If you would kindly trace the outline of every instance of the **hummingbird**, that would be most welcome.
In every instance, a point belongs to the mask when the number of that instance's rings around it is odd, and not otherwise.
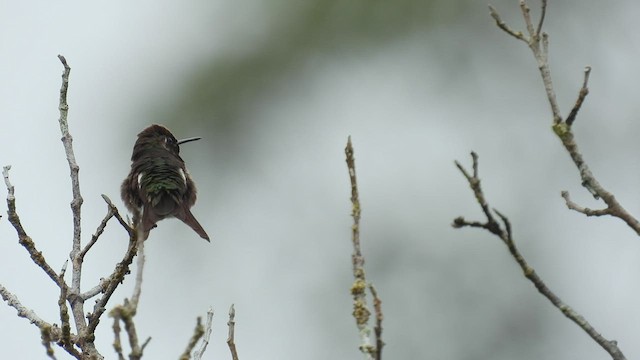
[[[173,217],[177,218],[189,226],[203,239],[210,241],[209,237],[203,228],[190,211],[196,200],[197,191],[194,182],[186,168],[185,163],[179,154],[181,144],[202,139],[198,137],[177,140],[165,126],[153,124],[139,133],[133,149],[131,169],[121,186],[121,196],[126,206],[133,214],[133,222],[142,228],[144,239],[148,238],[150,230],[155,227],[157,222],[163,219]]]

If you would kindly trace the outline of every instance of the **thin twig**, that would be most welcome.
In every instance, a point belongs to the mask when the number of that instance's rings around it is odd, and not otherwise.
[[[207,312],[207,316],[205,328],[205,332],[200,345],[199,349],[195,350],[193,354],[194,360],[201,360],[203,355],[206,350],[209,343],[212,332],[213,320],[213,316],[214,314],[212,306],[211,308],[210,306]]]
[[[540,33],[543,18],[538,24],[539,28],[534,29],[529,9],[525,1],[521,0],[520,3],[521,11],[524,18],[529,36],[525,37],[521,32],[516,32],[503,22],[496,20],[497,26],[511,36],[515,34],[520,34],[518,39],[526,42],[532,51],[537,62],[538,66],[543,82],[547,96],[554,118],[554,124],[561,123],[562,119],[554,88],[552,82],[550,69],[547,61],[548,49],[548,38],[544,33]],[[491,16],[495,19],[501,19],[496,9],[490,6]],[[546,14],[546,4],[542,5],[542,15]]]
[[[611,209],[609,208],[595,210],[580,206],[571,200],[570,196],[568,191],[562,191],[561,196],[565,199],[565,203],[568,208],[583,214],[587,216],[598,216],[611,215]]]
[[[591,66],[586,66],[584,70],[584,77],[583,84],[580,90],[579,95],[569,115],[567,116],[566,123],[569,127],[571,127],[585,99],[589,92],[588,85],[589,78],[591,70]]]
[[[79,179],[79,167],[76,161],[72,143],[73,139],[69,131],[68,120],[67,121],[69,107],[67,100],[67,95],[69,83],[70,68],[64,56],[57,55],[64,68],[62,76],[62,83],[60,91],[59,110],[60,114],[59,123],[62,136],[62,140],[69,167],[72,186],[72,197],[71,206],[73,218],[73,242],[71,255],[73,268],[72,279],[72,290],[79,293],[81,277],[80,278],[82,261],[79,256],[81,249],[81,207],[83,200],[80,192]]]
[[[45,348],[47,356],[51,359],[56,360],[55,354],[53,349],[51,345],[53,341],[50,337],[50,331],[49,331],[45,329],[41,329],[41,336],[42,344]]]
[[[109,283],[109,280],[104,278],[99,279],[99,284],[95,286],[89,290],[79,295],[79,298],[85,301],[105,291]]]
[[[351,287],[351,292],[353,299],[354,308],[353,313],[359,331],[361,343],[359,347],[366,359],[375,359],[376,347],[372,344],[371,335],[371,330],[369,326],[370,311],[369,311],[366,300],[366,292],[367,284],[365,276],[364,264],[365,260],[361,253],[359,225],[361,213],[357,183],[355,164],[354,151],[350,135],[345,150],[347,164],[351,186],[352,218],[353,218],[352,233],[352,242],[353,248],[352,261],[354,281]]]
[[[83,261],[86,254],[95,244],[104,231],[108,222],[114,215],[112,211],[111,207],[108,207],[107,213],[99,225],[92,237],[90,241],[81,251],[79,256]]]
[[[9,165],[3,167],[3,173],[4,181],[6,185],[8,193],[7,197],[8,215],[8,219],[18,234],[19,244],[25,248],[29,254],[33,262],[37,265],[53,280],[56,285],[61,286],[61,281],[56,272],[47,262],[42,252],[38,251],[32,239],[27,234],[21,223],[20,219],[17,213],[15,201],[15,190],[9,179],[9,171],[12,167]]]
[[[488,220],[486,224],[478,222],[467,222],[461,217],[454,219],[454,227],[458,228],[464,226],[480,227],[485,228],[497,235],[499,231],[499,225],[495,220],[481,189],[481,182],[478,176],[478,156],[475,152],[471,152],[471,156],[473,161],[473,175],[470,175],[458,161],[455,161],[455,165],[463,174],[469,183],[476,197],[476,200],[481,207],[484,214]]]
[[[189,360],[191,357],[191,353],[195,347],[200,338],[204,335],[205,329],[203,325],[202,326],[202,321],[201,317],[197,317],[197,323],[192,336],[189,341],[185,350],[180,356],[179,360]]]
[[[528,42],[524,35],[521,31],[515,31],[508,26],[501,18],[498,12],[493,6],[489,5],[490,15],[495,21],[497,26],[508,34],[519,40],[529,43]]]
[[[130,360],[138,360],[142,358],[144,349],[151,338],[148,338],[141,346],[140,344],[134,320],[136,314],[140,296],[145,262],[144,247],[144,239],[141,234],[137,238],[137,248],[138,253],[136,278],[133,293],[130,300],[125,298],[123,304],[115,306],[109,313],[109,316],[114,318],[114,323],[113,327],[114,333],[114,348],[118,354],[122,354],[122,346],[120,338],[120,329],[119,322],[123,321],[128,337],[129,343],[131,350],[129,357]]]
[[[227,343],[233,360],[239,360],[238,356],[235,341],[235,309],[233,304],[232,304],[229,311],[229,319],[227,324],[228,326],[228,336]]]
[[[137,310],[138,305],[141,294],[142,288],[143,276],[146,257],[145,258],[144,245],[145,241],[143,236],[138,236],[138,246],[137,268],[134,288],[131,300],[132,307]]]
[[[62,337],[62,332],[58,327],[49,323],[41,318],[32,310],[24,306],[19,300],[17,296],[12,293],[0,283],[0,295],[5,302],[16,310],[18,316],[27,319],[31,323],[35,324],[39,329],[48,329],[49,335],[48,337],[53,341],[59,341]],[[78,338],[73,338],[74,343]]]
[[[58,304],[60,313],[62,336],[61,341],[62,347],[70,353],[77,352],[71,340],[71,328],[69,314],[69,310],[67,306],[68,286],[60,286],[60,295],[58,300]],[[64,277],[66,270],[68,262],[65,262],[59,276],[60,282],[64,284]]]
[[[125,358],[123,352],[122,344],[120,335],[121,331],[120,322],[120,317],[118,317],[114,316],[114,322],[112,327],[114,334],[114,338],[113,347],[117,355],[119,360],[125,360]]]
[[[141,346],[139,344],[136,327],[133,319],[138,309],[134,309],[135,311],[131,313],[127,314],[127,316],[121,317],[125,325],[125,330],[128,335],[129,342],[131,345],[131,352],[129,356],[129,360],[137,360],[141,359],[143,355]],[[126,298],[124,302],[125,307],[130,308],[127,303]]]
[[[530,39],[529,38],[530,43],[536,36],[537,35],[534,29],[534,28],[530,12],[530,9],[524,0],[520,0],[520,4],[521,10],[522,13],[524,18],[527,31],[529,33]]]
[[[133,259],[137,252],[137,236],[130,237],[128,248],[123,258],[115,267],[114,271],[106,280],[106,286],[102,296],[97,300],[94,306],[93,312],[87,316],[89,322],[86,330],[90,333],[94,332],[100,320],[100,317],[106,309],[105,307],[110,298],[117,287],[123,281],[125,276],[129,273],[129,267],[133,261]]]
[[[369,289],[372,293],[374,310],[376,321],[376,325],[374,326],[374,330],[376,338],[376,360],[382,360],[382,350],[385,344],[382,338],[382,330],[383,332],[382,322],[384,318],[382,310],[382,302],[378,295],[376,288],[372,285],[369,285]]]
[[[103,194],[101,196],[105,202],[106,202],[114,216],[118,221],[123,228],[128,232],[130,237],[135,236],[137,235],[134,230],[131,226],[129,226],[128,222],[123,219],[119,212],[117,208],[113,203],[108,196],[107,196]]]
[[[536,30],[536,34],[539,36],[541,33],[546,14],[547,4],[547,0],[542,0],[541,3],[541,13],[538,25]]]
[[[79,167],[76,161],[72,144],[73,139],[70,133],[67,119],[69,107],[67,101],[67,94],[69,82],[70,69],[64,56],[58,55],[59,59],[63,65],[64,69],[62,76],[62,85],[60,91],[60,97],[59,108],[60,114],[59,123],[62,136],[62,140],[70,170],[72,186],[72,192],[73,198],[71,204],[73,214],[74,234],[74,250],[80,251],[81,232],[80,215],[80,210],[83,200],[80,192],[79,177]]]
[[[554,126],[554,130],[558,135],[580,173],[582,180],[582,186],[586,189],[597,199],[602,199],[607,205],[607,213],[612,216],[620,219],[624,222],[640,236],[640,222],[632,215],[619,203],[614,194],[605,189],[594,176],[579,150],[572,131],[566,124],[559,124],[565,126]]]
[[[553,292],[552,292],[525,259],[516,246],[513,236],[511,225],[507,217],[494,209],[495,214],[502,220],[503,226],[492,220],[486,215],[487,221],[480,226],[485,229],[498,236],[507,246],[511,255],[516,261],[522,270],[526,278],[531,281],[540,293],[544,296],[558,309],[568,318],[575,323],[581,328],[595,341],[601,346],[616,360],[624,360],[625,358],[622,352],[617,346],[617,342],[613,340],[608,340],[592,327],[590,323],[582,316],[565,303]],[[474,193],[476,199],[486,199],[479,184],[480,180],[477,175],[471,178],[467,177],[466,171],[462,167],[461,171],[468,181],[470,187]],[[454,222],[454,227],[459,228],[467,226],[477,227],[478,222],[469,223],[459,216]],[[477,166],[477,157],[473,157],[474,161],[474,167]],[[484,208],[478,200],[479,205]]]

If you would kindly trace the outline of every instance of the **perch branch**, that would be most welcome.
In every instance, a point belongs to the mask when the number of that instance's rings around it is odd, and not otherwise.
[[[92,313],[87,316],[89,322],[87,327],[87,331],[92,334],[93,334],[100,320],[100,317],[106,309],[105,307],[110,298],[117,287],[123,281],[125,276],[129,273],[129,268],[137,251],[137,236],[134,234],[130,236],[128,248],[122,260],[116,265],[114,270],[110,276],[105,280],[105,287],[102,295],[96,302]]]
[[[469,226],[474,227],[482,227],[500,238],[506,244],[511,255],[519,265],[527,279],[531,281],[538,291],[544,296],[558,309],[568,318],[575,323],[587,333],[592,339],[606,350],[614,360],[622,360],[626,359],[622,352],[617,346],[616,340],[608,340],[592,327],[592,326],[585,318],[564,302],[553,292],[548,287],[535,271],[528,263],[518,249],[513,238],[511,225],[507,217],[494,209],[493,211],[500,219],[502,224],[499,223],[485,213],[486,221],[477,226],[478,222],[468,222],[462,217],[456,218],[453,223],[453,228],[460,228]],[[470,187],[473,192],[478,203],[483,209],[483,213],[485,208],[479,199],[486,199],[480,184],[480,180],[476,171],[474,171],[474,176],[470,178],[468,174],[460,164],[456,164],[466,178]],[[478,165],[478,157],[472,153],[473,163],[474,170]],[[488,206],[485,200],[484,205]]]
[[[8,192],[7,199],[9,220],[18,233],[19,242],[28,252],[31,258],[54,282],[61,289],[58,299],[61,327],[49,324],[19,302],[16,297],[0,284],[0,294],[7,304],[18,311],[18,316],[27,318],[40,329],[42,343],[49,358],[56,359],[51,344],[55,342],[76,359],[86,359],[99,360],[103,359],[95,346],[95,330],[105,306],[115,289],[123,280],[136,253],[137,248],[136,240],[138,236],[120,215],[117,209],[107,197],[102,195],[109,207],[108,212],[89,243],[83,249],[81,245],[81,206],[83,202],[79,185],[79,168],[76,161],[72,144],[73,140],[70,133],[67,119],[69,107],[67,101],[70,69],[64,57],[60,55],[58,57],[63,66],[62,83],[60,90],[59,107],[60,114],[59,122],[63,145],[69,166],[72,189],[72,197],[71,206],[73,218],[73,232],[72,249],[70,255],[72,267],[71,287],[63,280],[67,269],[66,262],[59,275],[54,271],[23,228],[16,210],[15,190],[9,179],[9,166],[4,166],[3,175]],[[116,218],[129,234],[129,246],[122,260],[107,279],[101,279],[99,284],[85,293],[81,293],[81,274],[84,257],[96,242],[112,217]],[[103,294],[96,302],[93,313],[84,316],[84,301],[101,293]],[[77,334],[72,333],[70,306]]]
[[[136,314],[140,296],[143,278],[143,274],[145,262],[144,247],[144,236],[138,236],[137,249],[138,247],[137,269],[133,293],[130,300],[125,298],[123,304],[115,306],[110,312],[109,316],[114,318],[114,323],[113,327],[114,333],[114,341],[113,346],[118,356],[122,356],[122,347],[120,337],[120,328],[119,321],[123,322],[127,333],[131,352],[129,356],[129,360],[138,360],[143,357],[144,349],[151,339],[149,337],[141,346],[140,344],[134,320]]]

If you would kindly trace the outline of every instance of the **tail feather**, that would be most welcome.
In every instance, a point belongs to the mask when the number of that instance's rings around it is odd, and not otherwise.
[[[157,226],[156,223],[160,220],[155,214],[153,211],[148,211],[147,207],[144,207],[143,210],[142,218],[139,226],[142,226],[142,230],[144,235],[144,239],[145,241],[148,237],[151,229]]]
[[[185,209],[184,211],[176,213],[175,217],[179,219],[189,226],[201,237],[206,240],[210,242],[210,239],[207,233],[193,215],[189,209]]]

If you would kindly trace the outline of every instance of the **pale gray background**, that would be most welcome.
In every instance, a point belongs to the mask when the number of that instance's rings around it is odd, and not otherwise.
[[[482,178],[489,201],[511,218],[518,244],[536,270],[560,296],[588,318],[606,337],[617,339],[628,358],[639,358],[640,241],[619,220],[586,218],[566,209],[558,193],[567,188],[582,205],[599,206],[579,185],[579,176],[550,129],[550,113],[533,58],[526,47],[495,28],[484,1],[284,1],[41,1],[3,2],[0,6],[0,165],[13,164],[11,175],[23,224],[53,267],[60,268],[69,254],[71,233],[70,186],[57,120],[61,66],[55,55],[64,54],[72,67],[69,120],[82,178],[84,240],[88,239],[107,209],[99,195],[104,192],[120,205],[119,184],[128,171],[130,151],[136,134],[151,122],[164,123],[179,137],[202,136],[205,140],[183,147],[183,155],[201,191],[194,212],[214,240],[209,245],[177,220],[162,221],[147,243],[147,269],[137,322],[140,337],[152,336],[145,359],[175,359],[183,349],[198,317],[212,304],[216,312],[214,334],[206,359],[228,359],[226,313],[231,302],[237,307],[236,342],[242,359],[358,359],[358,338],[351,311],[349,186],[343,151],[347,136],[353,135],[363,208],[362,237],[369,279],[375,282],[385,304],[385,359],[539,359],[543,358],[608,359],[608,355],[534,291],[499,241],[483,231],[451,229],[451,220],[460,214],[472,219],[481,215],[464,180],[452,164],[455,158],[469,165],[468,151],[480,153]],[[560,103],[566,114],[577,95],[584,65],[593,65],[590,95],[575,125],[579,143],[596,176],[635,214],[640,214],[637,83],[640,76],[636,1],[574,1],[550,2],[546,29],[551,33],[551,64]],[[57,288],[29,261],[5,215],[0,221],[0,282],[46,319],[57,322]],[[37,330],[5,304],[0,304],[0,358],[45,359]],[[109,273],[125,247],[124,232],[113,222],[88,258],[83,281],[88,287]],[[523,28],[516,0],[497,0],[493,3],[512,26]],[[113,358],[110,319],[102,318],[97,344],[106,358]],[[131,294],[131,277],[113,297],[112,306]]]

